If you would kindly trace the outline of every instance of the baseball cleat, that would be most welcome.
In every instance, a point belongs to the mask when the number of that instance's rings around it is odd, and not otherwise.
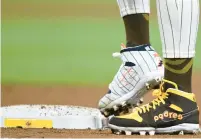
[[[156,90],[152,93],[158,98],[156,98],[148,104],[137,107],[131,113],[119,116],[113,116],[109,121],[108,126],[112,129],[124,131],[130,131],[133,133],[140,133],[140,135],[145,135],[147,132],[149,135],[160,134],[175,134],[173,133],[182,134],[190,134],[188,133],[195,134],[200,131],[199,124],[199,110],[195,99],[195,95],[193,93],[189,93],[185,92],[175,83],[164,79],[161,85],[160,90]],[[164,91],[164,85],[170,86],[172,87]]]
[[[109,111],[106,116],[112,115],[113,113],[114,112],[119,110],[118,106],[119,107],[125,107],[125,103],[133,105],[138,103],[138,101],[140,105],[143,101],[144,100],[140,100],[143,96],[145,93],[159,85],[164,74],[164,66],[163,66],[161,58],[159,56],[155,51],[150,45],[141,45],[143,46],[125,48],[124,44],[123,46],[122,44],[122,50],[118,53],[113,54],[113,56],[118,57],[120,57],[122,61],[122,64],[119,69],[113,80],[109,85],[109,90],[107,94],[100,99],[98,106],[102,113],[106,113],[103,111]]]

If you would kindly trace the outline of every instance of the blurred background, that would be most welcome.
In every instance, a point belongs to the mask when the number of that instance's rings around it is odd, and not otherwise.
[[[89,94],[99,94],[93,97],[93,101],[87,101],[81,104],[91,106],[95,106],[96,102],[105,92],[108,84],[112,79],[118,69],[121,62],[119,59],[112,59],[112,53],[120,50],[120,44],[125,41],[124,28],[117,4],[115,0],[2,0],[2,73],[3,105],[27,103],[40,103],[73,104],[78,104],[72,100],[71,96],[77,97],[86,92]],[[155,1],[151,0],[151,7],[152,11],[150,28],[152,44],[161,55],[161,43],[158,28]],[[198,75],[201,68],[200,60],[201,58],[201,29],[199,29],[198,39],[196,48],[197,54],[195,60],[194,71],[196,74],[196,82],[200,79]],[[27,97],[28,92],[32,92],[31,96]],[[56,100],[55,95],[57,98],[60,94],[62,96]],[[37,96],[43,98],[37,100]],[[57,88],[54,86],[63,86]],[[36,100],[33,100],[35,96]]]

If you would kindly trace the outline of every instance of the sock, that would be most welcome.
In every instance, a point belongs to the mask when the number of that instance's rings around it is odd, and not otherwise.
[[[126,35],[127,47],[133,47],[138,46],[144,44],[150,44],[149,33],[149,14],[131,14],[133,15],[128,15],[123,17],[125,27]]]
[[[193,59],[191,58],[171,59],[168,58],[164,59],[165,70],[165,74],[164,78],[168,80],[172,81],[178,84],[182,90],[183,91],[191,93],[192,91],[191,79],[192,77],[192,71]],[[165,85],[165,90],[170,86],[168,86]]]
[[[124,22],[126,35],[126,42],[127,42],[126,46],[129,47],[133,47],[145,44],[150,44],[149,35],[149,23],[150,5],[150,0],[117,0],[118,5],[120,10],[121,17],[122,17]]]

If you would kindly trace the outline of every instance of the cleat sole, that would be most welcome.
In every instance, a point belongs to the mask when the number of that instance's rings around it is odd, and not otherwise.
[[[144,95],[148,90],[147,91],[147,86],[149,86],[149,90],[153,88],[158,85],[159,85],[159,84],[162,79],[162,78],[158,77],[160,78],[151,79],[153,80],[148,81],[145,83],[146,85],[136,93],[135,94],[131,93],[126,94],[120,98],[115,100],[115,101],[112,102],[104,108],[102,108],[101,113],[105,116],[107,117],[111,115],[117,115],[123,111],[120,111],[129,105],[133,105],[133,106],[137,104],[137,106],[138,106],[143,103],[142,95],[143,97]],[[103,111],[107,111],[107,113],[106,113]]]
[[[146,133],[148,133],[147,135],[154,136],[152,135],[159,134],[172,134],[176,135],[180,134],[178,135],[193,134],[199,134],[200,132],[199,124],[184,124],[186,123],[170,127],[165,128],[161,128],[145,127],[120,127],[113,125],[109,124],[109,126],[111,129],[115,129],[117,131],[123,133],[121,132],[125,132],[125,134],[131,135],[137,133],[139,133],[141,135],[146,135]]]

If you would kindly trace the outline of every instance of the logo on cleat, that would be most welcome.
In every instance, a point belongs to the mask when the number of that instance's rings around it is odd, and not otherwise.
[[[158,65],[158,67],[161,67],[163,65],[163,61],[161,59]]]
[[[157,115],[159,116],[154,116],[154,121],[157,122],[158,120],[162,120],[166,118],[173,119],[175,119],[182,120],[183,118],[182,114],[178,114],[174,112],[170,112],[166,111],[162,114]]]

